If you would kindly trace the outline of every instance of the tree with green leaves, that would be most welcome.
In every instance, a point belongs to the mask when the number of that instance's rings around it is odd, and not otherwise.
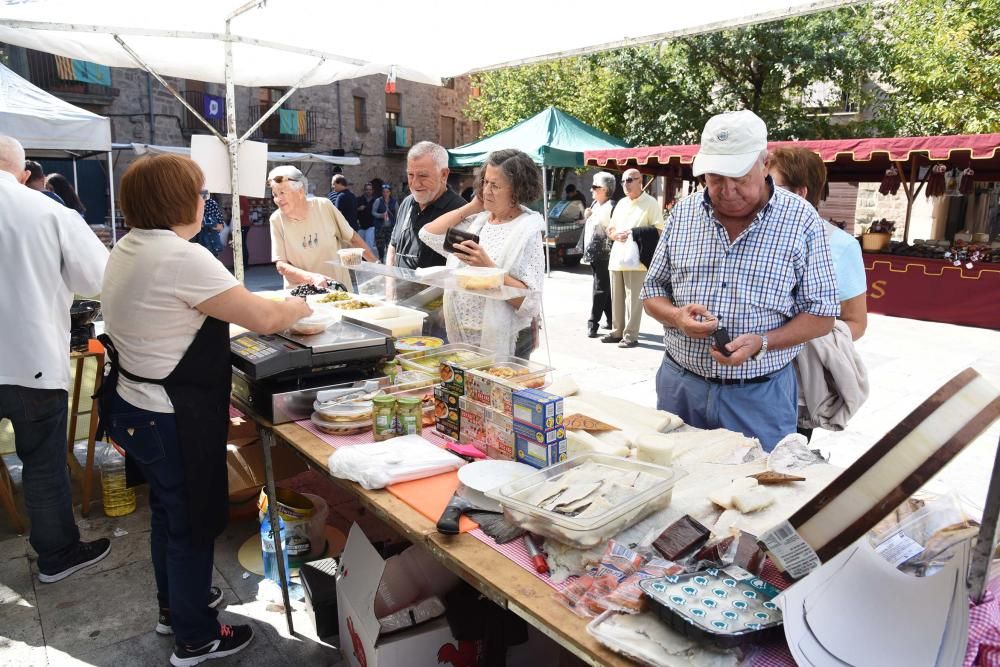
[[[948,134],[987,133],[1000,131],[1000,0],[910,0],[886,5],[884,23],[891,42],[885,81],[892,88],[878,112],[878,117],[888,132],[904,136]]]
[[[864,86],[879,68],[882,33],[874,26],[874,11],[864,5],[671,41],[660,45],[631,48],[477,75],[481,96],[470,101],[468,114],[481,122],[485,133],[495,132],[552,104],[607,132],[634,144],[667,144],[696,142],[706,120],[715,113],[744,108],[752,110],[766,120],[772,139],[815,138],[863,134],[869,130],[860,123],[836,125],[823,107],[831,100],[812,96],[818,85],[839,100],[842,94],[863,105],[870,94]]]

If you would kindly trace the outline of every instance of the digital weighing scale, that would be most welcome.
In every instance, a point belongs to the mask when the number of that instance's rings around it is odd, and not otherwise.
[[[279,334],[258,334],[247,332],[232,336],[230,346],[233,370],[232,392],[240,401],[257,414],[276,424],[309,418],[317,391],[374,377],[381,363],[395,355],[392,337],[352,323],[336,322],[320,334],[306,336],[283,332]]]

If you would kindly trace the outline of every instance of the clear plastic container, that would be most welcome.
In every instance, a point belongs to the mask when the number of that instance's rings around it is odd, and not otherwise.
[[[513,356],[497,356],[489,365],[480,369],[489,374],[506,379],[523,387],[540,389],[546,387],[550,383],[552,367],[533,361]]]
[[[674,484],[686,474],[676,469],[602,454],[588,453],[551,466],[536,473],[510,482],[485,494],[500,503],[508,520],[529,531],[577,548],[587,549],[601,544],[651,514],[669,505]],[[574,517],[543,509],[526,501],[533,490],[545,483],[558,480],[564,474],[589,462],[608,469],[608,474],[641,472],[659,479],[656,483],[625,498],[616,499],[616,504],[605,512],[589,517]]]
[[[363,260],[363,256],[364,250],[361,248],[347,248],[338,250],[338,257],[342,265],[347,267],[360,265]]]
[[[504,269],[496,267],[465,267],[454,270],[453,276],[459,288],[470,290],[477,290],[498,289],[502,287],[506,273]]]
[[[317,309],[310,315],[299,320],[292,325],[289,330],[294,334],[301,335],[316,335],[322,333],[334,323],[339,317],[325,310],[321,310]]]
[[[343,320],[369,327],[395,337],[418,335],[422,333],[424,320],[428,315],[418,310],[396,306],[380,306],[343,314]]]
[[[454,343],[428,350],[423,350],[397,355],[397,359],[404,368],[437,375],[440,365],[444,361],[456,362],[468,368],[480,368],[492,362],[496,357],[495,353],[487,349],[463,343]]]

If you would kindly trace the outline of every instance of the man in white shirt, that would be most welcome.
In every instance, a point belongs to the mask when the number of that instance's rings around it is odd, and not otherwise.
[[[56,582],[104,558],[110,551],[110,541],[105,538],[81,543],[72,508],[72,495],[66,462],[69,368],[70,308],[74,294],[98,295],[109,252],[74,211],[23,185],[25,159],[24,148],[13,138],[0,135],[0,282],[4,294],[0,301],[0,347],[4,352],[0,365],[0,419],[8,418],[13,424],[17,454],[23,465],[22,486],[31,526],[30,542],[38,555],[39,580],[46,583]]]

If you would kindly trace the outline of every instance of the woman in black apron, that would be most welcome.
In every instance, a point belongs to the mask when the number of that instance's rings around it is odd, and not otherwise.
[[[151,513],[151,549],[160,611],[157,633],[175,635],[177,645],[170,662],[179,667],[237,653],[253,639],[251,627],[219,625],[214,607],[221,601],[221,591],[211,587],[214,540],[225,528],[228,509],[226,447],[231,374],[228,321],[261,333],[277,332],[312,312],[301,298],[277,302],[251,295],[204,247],[186,242],[199,231],[204,203],[203,174],[193,161],[175,154],[137,159],[122,178],[120,200],[131,230],[112,251],[102,293],[106,332],[101,338],[108,351],[109,363],[100,393],[101,429],[125,450],[130,483],[148,481]]]

